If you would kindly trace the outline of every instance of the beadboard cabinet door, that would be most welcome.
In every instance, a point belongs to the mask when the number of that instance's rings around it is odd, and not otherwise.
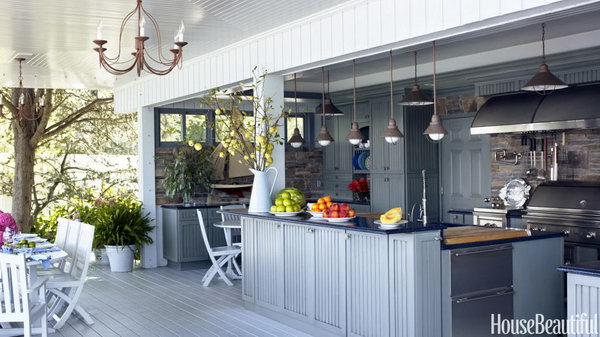
[[[348,322],[347,329],[347,336],[389,336],[389,291],[388,278],[389,272],[388,249],[388,239],[387,235],[352,232],[347,232],[346,249],[347,259],[346,264],[347,286],[347,318]]]
[[[401,174],[384,174],[379,173],[371,175],[371,212],[381,213],[396,207],[402,207],[405,214],[408,210],[409,205],[406,205],[405,198],[405,176]]]
[[[253,239],[255,264],[254,269],[255,289],[254,300],[257,305],[276,311],[281,311],[283,304],[283,225],[279,222],[260,219],[254,219],[254,231],[255,235]]]

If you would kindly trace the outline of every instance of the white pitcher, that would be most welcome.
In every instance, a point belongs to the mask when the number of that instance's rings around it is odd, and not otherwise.
[[[260,171],[252,169],[249,170],[254,174],[253,184],[248,212],[253,213],[266,213],[270,211],[272,201],[271,196],[278,174],[276,167],[270,167],[264,171]],[[271,169],[275,172],[275,176],[269,189],[268,173]]]

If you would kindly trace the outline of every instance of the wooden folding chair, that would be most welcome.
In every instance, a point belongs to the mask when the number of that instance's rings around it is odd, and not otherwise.
[[[202,215],[201,210],[197,210],[198,217],[203,239],[212,264],[211,268],[206,273],[202,280],[204,288],[205,286],[206,288],[217,273],[228,286],[233,286],[233,284],[226,275],[224,270],[222,268],[226,263],[240,253],[241,253],[241,249],[235,246],[211,247]]]
[[[0,254],[0,272],[2,276],[2,298],[0,306],[0,322],[5,323],[23,323],[23,328],[16,328],[3,326],[0,330],[0,335],[22,335],[29,337],[34,333],[39,333],[43,336],[46,337],[48,332],[47,326],[45,294],[46,290],[45,285],[46,279],[38,279],[36,284],[30,285],[27,277],[25,255]],[[40,323],[40,328],[32,328],[32,323],[38,319]],[[38,296],[34,296],[36,291]]]

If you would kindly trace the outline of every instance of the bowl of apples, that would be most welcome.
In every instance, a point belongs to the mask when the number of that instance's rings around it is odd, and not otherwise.
[[[329,208],[323,211],[323,218],[330,222],[334,223],[338,223],[347,222],[355,218],[355,210],[351,209],[349,205],[345,203],[332,203]]]

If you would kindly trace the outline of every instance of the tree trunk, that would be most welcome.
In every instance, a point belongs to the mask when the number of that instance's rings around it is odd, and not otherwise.
[[[37,128],[38,124],[37,120],[29,120],[25,118],[18,118],[12,121],[14,138],[15,160],[15,169],[12,194],[12,210],[11,212],[22,232],[30,232],[33,221],[31,216],[32,202],[32,190],[34,182],[34,164],[35,152],[37,144],[31,144],[31,140]],[[33,89],[25,89],[25,112],[28,116],[32,116],[33,103],[35,94]],[[14,106],[18,106],[18,96],[19,90],[14,89],[12,99]]]

